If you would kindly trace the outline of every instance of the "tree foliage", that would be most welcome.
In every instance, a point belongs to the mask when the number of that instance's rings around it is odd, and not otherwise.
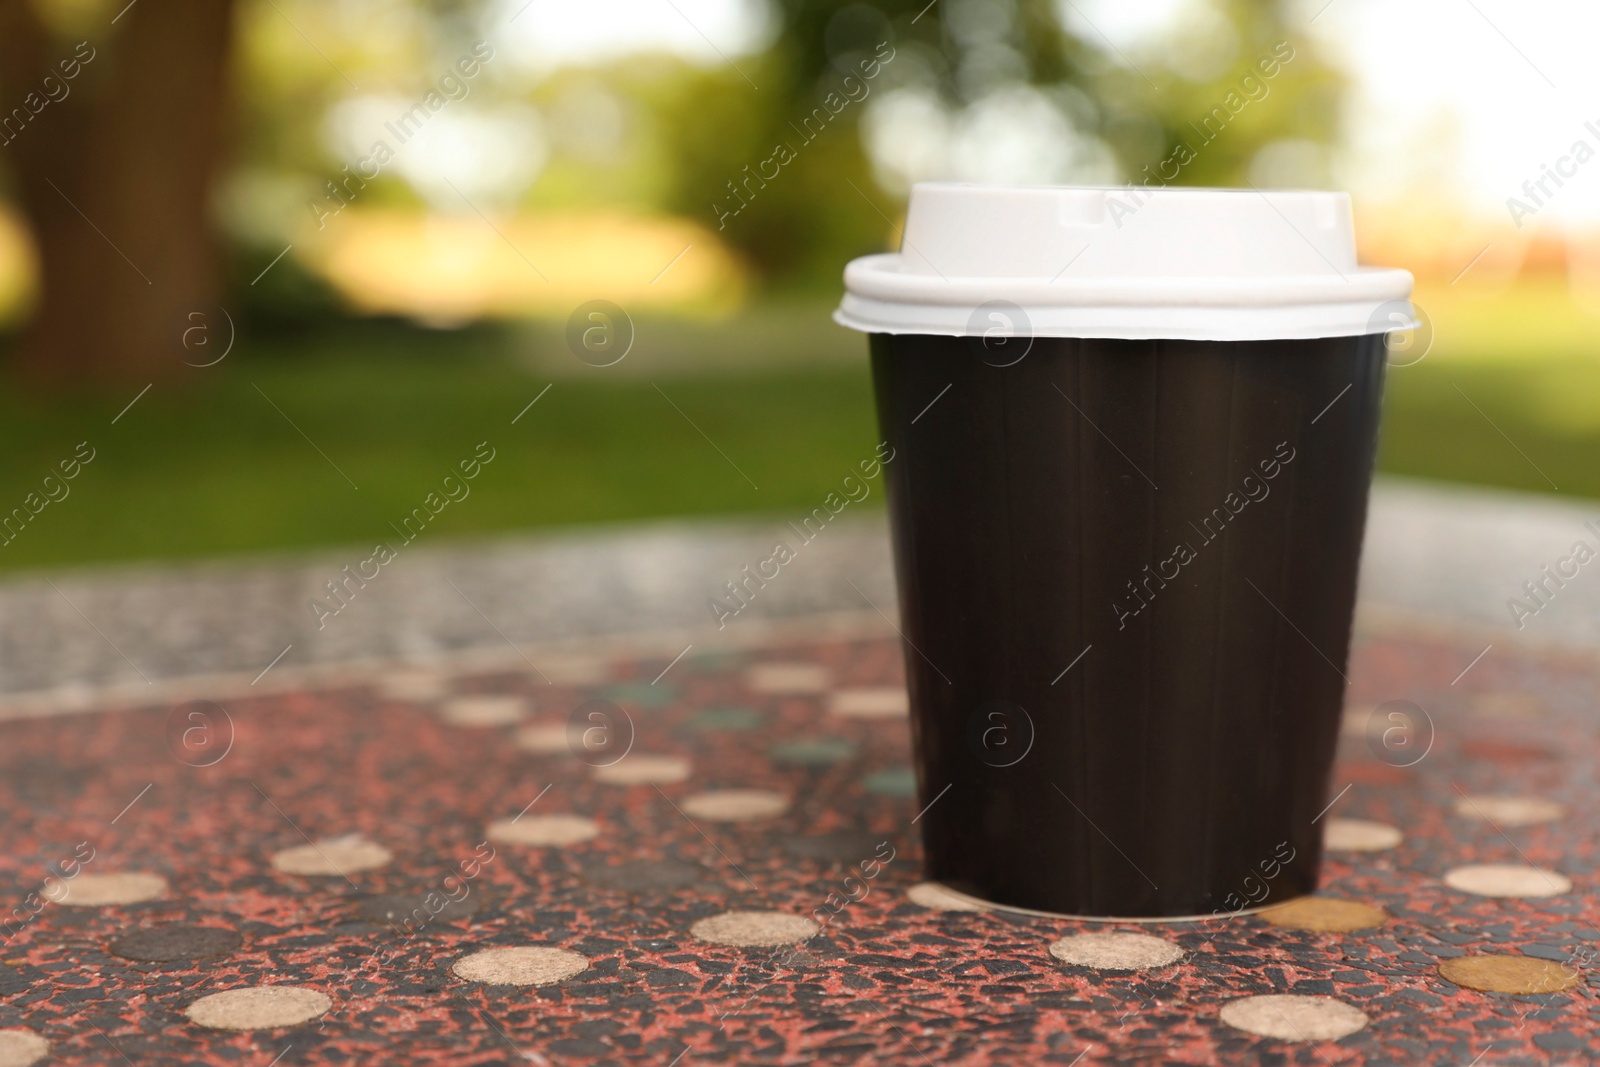
[[[1112,9],[1083,0],[771,0],[768,45],[713,68],[669,56],[629,55],[581,68],[533,71],[502,58],[470,106],[518,105],[541,117],[550,150],[541,171],[503,207],[584,208],[621,205],[697,218],[739,251],[770,286],[831,289],[846,258],[894,244],[907,180],[920,178],[1226,184],[1324,181],[1326,147],[1337,137],[1341,83],[1283,0],[1188,0],[1168,22],[1114,43],[1093,20]],[[509,9],[487,0],[147,0],[116,15],[110,0],[0,0],[0,107],[19,106],[81,36],[99,57],[69,97],[0,152],[0,173],[33,227],[43,262],[43,291],[20,357],[37,374],[60,377],[118,369],[140,376],[171,351],[171,327],[189,309],[217,301],[223,274],[218,241],[273,255],[307,219],[306,206],[346,163],[328,143],[328,115],[343,102],[377,92],[412,93],[474,42],[501,34]],[[367,203],[425,205],[403,176],[386,172],[361,191]],[[253,290],[254,299],[295,287]]]

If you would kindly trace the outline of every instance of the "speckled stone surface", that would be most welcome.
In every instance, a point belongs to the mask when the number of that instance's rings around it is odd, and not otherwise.
[[[0,716],[27,712],[38,700],[92,709],[109,686],[138,701],[148,682],[160,684],[199,675],[237,675],[245,686],[267,669],[266,686],[285,673],[364,662],[382,662],[395,689],[423,693],[431,682],[393,670],[396,661],[427,664],[465,652],[510,653],[513,645],[548,674],[554,670],[539,653],[548,646],[620,635],[667,634],[703,644],[826,613],[853,613],[891,633],[877,610],[895,616],[894,582],[882,512],[842,515],[719,631],[706,605],[745,566],[768,556],[775,536],[789,537],[783,520],[704,520],[417,544],[331,617],[319,618],[310,603],[371,547],[293,556],[103,567],[0,580]],[[1600,583],[1574,582],[1518,631],[1505,604],[1540,567],[1566,553],[1600,509],[1580,501],[1379,478],[1374,486],[1361,573],[1360,611],[1378,616],[1419,614],[1491,633],[1471,654],[1503,635],[1590,647],[1600,636]],[[843,707],[876,708],[846,696]]]
[[[29,1030],[50,1044],[48,1063],[340,1064],[799,1063],[982,1064],[1578,1064],[1600,1055],[1600,1005],[1592,979],[1600,938],[1593,786],[1600,768],[1600,659],[1500,647],[1451,685],[1481,648],[1473,637],[1365,636],[1356,643],[1350,706],[1412,700],[1432,721],[1429,755],[1407,767],[1357,731],[1342,739],[1329,817],[1376,820],[1404,831],[1396,848],[1330,854],[1322,893],[1386,912],[1382,926],[1339,932],[1279,928],[1255,914],[1201,923],[1095,924],[954,908],[926,883],[907,782],[910,724],[901,716],[854,718],[833,713],[833,692],[900,685],[900,650],[893,640],[823,641],[683,656],[622,656],[549,684],[530,671],[440,670],[437,685],[344,683],[230,700],[227,755],[198,767],[172,747],[165,704],[0,722],[0,880],[13,921],[0,932],[0,1030]],[[597,697],[621,707],[638,753],[681,753],[689,777],[621,786],[596,780],[592,752],[528,752],[513,740],[526,724],[454,725],[439,714],[446,701],[467,694],[524,695],[555,721]],[[1143,971],[1112,971],[1058,959],[1049,946],[1077,934],[1157,937],[1181,950],[1173,963]],[[1558,871],[1573,887],[1554,896],[1503,898],[1452,890],[1446,871],[1501,863]],[[1490,955],[1546,960],[1560,971],[1534,995],[1476,991],[1486,964],[1440,969],[1447,960]],[[167,885],[153,900],[67,906],[73,880],[103,871],[157,873]],[[731,913],[777,913],[815,920],[819,933],[794,922],[749,948],[696,937],[697,925]],[[1510,793],[1562,805],[1565,816],[1513,827],[1458,813],[1459,797]],[[474,954],[512,948],[570,952],[573,967],[460,973]],[[813,664],[829,679],[822,691],[749,685],[758,664]],[[511,823],[584,827],[519,845],[487,828]],[[203,998],[263,986],[310,991],[261,997]],[[286,851],[318,862],[274,864]]]

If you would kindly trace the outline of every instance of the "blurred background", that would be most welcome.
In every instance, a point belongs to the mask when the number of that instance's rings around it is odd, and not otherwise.
[[[788,514],[813,508],[875,441],[863,339],[830,323],[845,260],[895,246],[908,186],[918,180],[1344,187],[1353,193],[1364,261],[1411,268],[1429,325],[1394,350],[1380,468],[1389,473],[1590,497],[1600,495],[1600,111],[1591,56],[1600,10],[1574,3],[1209,0],[589,0],[0,0],[0,469],[0,569],[374,543],[487,442],[495,458],[428,527],[427,539],[669,516]]]

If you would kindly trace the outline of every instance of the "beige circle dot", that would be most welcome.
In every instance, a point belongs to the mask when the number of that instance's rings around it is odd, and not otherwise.
[[[1491,822],[1500,826],[1525,826],[1558,819],[1565,814],[1564,805],[1539,798],[1505,795],[1460,796],[1455,805],[1456,814],[1468,818]]]
[[[610,676],[609,664],[604,659],[573,655],[554,657],[541,657],[537,670],[543,679],[554,685],[583,686],[598,685],[609,680]]]
[[[426,702],[442,698],[447,691],[446,679],[438,672],[419,669],[407,669],[386,674],[378,679],[376,685],[380,695],[392,700],[415,702]]]
[[[516,946],[486,949],[464,956],[452,965],[453,973],[466,980],[490,985],[541,986],[554,984],[576,976],[589,968],[589,959],[571,951],[539,946]]]
[[[1530,995],[1560,992],[1575,987],[1581,981],[1581,974],[1574,965],[1518,955],[1483,954],[1465,956],[1443,961],[1439,967],[1440,976],[1457,985],[1484,992]]]
[[[466,727],[492,727],[508,725],[519,721],[526,717],[528,710],[528,702],[526,698],[514,695],[495,694],[460,696],[446,702],[440,709],[440,716],[449,724]]]
[[[934,882],[924,882],[911,886],[906,892],[907,898],[915,904],[931,910],[982,912],[990,909],[978,902],[958,895],[942,885]]]
[[[1404,840],[1400,829],[1385,823],[1369,820],[1330,818],[1324,833],[1324,848],[1330,851],[1380,851],[1395,848]]]
[[[246,1030],[269,1029],[292,1026],[307,1022],[326,1013],[333,1006],[330,998],[317,990],[293,985],[270,985],[234,989],[208,995],[190,1004],[185,1010],[186,1017],[195,1024],[213,1029]]]
[[[49,1053],[50,1043],[32,1029],[20,1028],[0,1029],[0,1067],[31,1067],[45,1057]]]
[[[382,867],[391,862],[394,856],[388,849],[357,834],[352,834],[334,838],[329,838],[279,851],[272,856],[272,867],[283,873],[313,876],[341,876]]]
[[[909,713],[909,700],[907,692],[901,687],[839,689],[831,696],[829,709],[832,714],[843,717],[869,719],[897,719],[906,717]]]
[[[751,667],[747,674],[747,685],[756,692],[774,694],[807,694],[825,691],[831,683],[832,674],[828,668],[813,663],[759,663]]]
[[[166,879],[160,875],[144,872],[120,872],[116,873],[83,873],[60,883],[65,893],[49,895],[55,903],[78,906],[107,906],[137,903],[158,899],[166,894],[168,887]]]
[[[681,804],[683,811],[690,816],[720,822],[754,821],[778,817],[788,810],[790,801],[785,795],[767,790],[745,789],[730,789],[705,792],[688,797]]]
[[[1487,897],[1545,897],[1568,893],[1572,887],[1570,879],[1560,873],[1530,866],[1514,864],[1487,864],[1456,867],[1446,872],[1443,879],[1446,885],[1463,892]]]
[[[1049,945],[1050,955],[1065,963],[1108,971],[1135,971],[1170,965],[1181,959],[1185,952],[1179,945],[1159,937],[1139,933],[1105,932],[1073,935],[1056,940]]]
[[[1260,917],[1269,924],[1281,928],[1317,932],[1351,932],[1383,926],[1389,916],[1383,909],[1365,903],[1322,897],[1306,896],[1269,908],[1260,913]]]
[[[1538,700],[1531,695],[1519,693],[1490,693],[1477,696],[1472,702],[1472,709],[1474,713],[1485,717],[1507,719],[1521,719],[1537,716],[1543,710]]]
[[[1360,739],[1365,736],[1367,725],[1377,705],[1368,704],[1346,707],[1342,712],[1340,724],[1340,737]]]
[[[629,753],[615,763],[594,768],[593,777],[595,781],[607,784],[622,785],[666,784],[684,781],[690,774],[691,766],[689,760],[676,756],[642,753]]]
[[[568,728],[565,723],[552,721],[530,724],[519,729],[514,736],[514,743],[523,751],[541,755],[562,754],[571,754],[568,739]]]
[[[1220,1019],[1228,1026],[1256,1035],[1287,1041],[1305,1041],[1337,1040],[1360,1031],[1369,1021],[1366,1015],[1354,1006],[1331,997],[1284,994],[1273,994],[1241,998],[1229,1002],[1221,1008]]]
[[[733,911],[699,920],[690,927],[690,934],[697,939],[710,943],[743,947],[776,947],[805,941],[820,932],[821,927],[810,918],[777,911]]]
[[[523,816],[517,819],[500,820],[490,824],[487,830],[488,840],[511,845],[563,847],[596,838],[600,831],[599,825],[592,819],[570,814],[554,814],[538,816]]]

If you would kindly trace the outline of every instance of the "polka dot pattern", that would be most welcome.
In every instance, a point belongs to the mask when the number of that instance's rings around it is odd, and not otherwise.
[[[600,834],[599,824],[591,819],[580,816],[564,814],[524,815],[519,818],[502,820],[490,824],[487,830],[487,839],[500,844],[540,847],[563,847],[594,839]]]
[[[845,762],[854,757],[859,749],[856,743],[846,738],[818,737],[775,743],[769,750],[772,759],[781,765],[824,766]]]
[[[50,1042],[31,1029],[17,1027],[0,1029],[0,1067],[32,1067],[46,1057],[50,1050]]]
[[[1489,822],[1502,827],[1518,827],[1553,821],[1564,816],[1565,808],[1559,804],[1533,797],[1494,795],[1459,796],[1455,805],[1455,813],[1465,818]]]
[[[1333,818],[1328,820],[1324,835],[1324,847],[1331,852],[1349,851],[1366,852],[1390,850],[1399,846],[1404,839],[1400,829],[1384,823],[1368,820]]]
[[[635,860],[618,864],[593,864],[583,870],[582,877],[587,884],[604,889],[639,894],[686,888],[703,882],[708,872],[699,865],[670,859]]]
[[[715,944],[743,947],[776,947],[805,941],[820,932],[821,927],[813,919],[778,911],[734,911],[699,920],[691,926],[690,933],[697,940]]]
[[[745,822],[776,818],[788,811],[790,800],[785,795],[771,791],[751,789],[730,789],[697,794],[687,798],[679,805],[685,813],[694,818],[720,822]]]
[[[1443,879],[1446,885],[1463,892],[1486,897],[1532,898],[1553,896],[1568,893],[1572,888],[1571,880],[1559,873],[1530,866],[1511,864],[1485,864],[1456,867],[1446,872]]]
[[[868,774],[863,780],[863,785],[868,792],[879,796],[908,798],[916,796],[916,779],[914,770],[908,766],[887,768]]]
[[[147,872],[100,872],[96,873],[82,873],[64,883],[66,895],[55,897],[57,903],[70,906],[95,907],[134,904],[158,899],[168,894],[168,881],[160,875]]]
[[[1269,924],[1281,928],[1326,933],[1358,931],[1380,927],[1387,921],[1389,915],[1381,908],[1359,902],[1322,897],[1308,896],[1261,911],[1260,918]]]
[[[1049,945],[1049,954],[1065,963],[1104,971],[1121,972],[1138,971],[1167,966],[1178,962],[1184,955],[1183,949],[1175,943],[1152,935],[1123,932],[1100,932],[1073,935],[1056,940]]]
[[[542,755],[571,755],[568,726],[565,722],[540,722],[522,727],[514,735],[514,742],[519,749],[526,752]]]
[[[1526,995],[1554,994],[1576,987],[1582,981],[1582,971],[1574,965],[1520,955],[1476,954],[1445,960],[1439,966],[1440,975],[1454,984],[1483,992]]]
[[[686,726],[695,732],[746,732],[758,730],[765,724],[765,718],[760,711],[752,708],[735,706],[717,706],[703,709],[693,713],[687,721]]]
[[[434,922],[451,923],[471,918],[479,909],[486,895],[484,890],[461,892],[462,880],[453,876],[449,885],[443,881],[423,891],[366,895],[356,899],[351,915],[358,920],[387,927],[409,937],[420,928]]]
[[[582,687],[600,685],[610,678],[610,668],[606,661],[598,657],[566,654],[562,655],[540,656],[534,676],[541,683],[563,686]]]
[[[185,1015],[196,1025],[214,1029],[239,1030],[264,1030],[296,1026],[320,1017],[333,1006],[330,998],[318,990],[292,985],[268,985],[227,990],[202,997],[185,1008]]]
[[[616,685],[607,688],[604,693],[604,697],[627,707],[636,707],[648,709],[660,709],[672,704],[677,698],[679,690],[677,686],[670,682],[636,682]]]
[[[283,873],[307,876],[326,876],[341,877],[386,866],[392,861],[393,855],[388,849],[359,835],[348,835],[335,838],[328,838],[281,850],[272,856],[272,866]]]
[[[831,696],[829,706],[830,714],[846,718],[899,720],[909,716],[909,700],[905,689],[897,687],[875,687],[836,690]]]
[[[0,967],[0,1004],[14,1011],[0,1035],[0,1061],[118,1059],[85,1018],[141,1063],[307,1056],[347,1062],[490,1062],[536,1051],[554,1062],[667,1063],[692,1035],[714,1033],[727,1062],[819,1062],[861,1054],[891,1065],[962,1062],[976,1050],[998,1062],[1068,1061],[1087,1045],[1110,1062],[1431,1062],[1437,1049],[1496,1047],[1483,1062],[1587,1062],[1599,1046],[1588,1025],[1591,932],[1600,929],[1600,909],[1586,884],[1599,856],[1585,826],[1587,774],[1600,738],[1584,661],[1531,664],[1500,644],[1464,682],[1556,679],[1533,714],[1508,725],[1468,713],[1469,691],[1443,687],[1483,646],[1442,657],[1437,643],[1420,647],[1411,676],[1389,648],[1374,674],[1371,633],[1356,639],[1351,689],[1368,699],[1433,685],[1442,744],[1414,768],[1390,767],[1361,740],[1341,743],[1334,789],[1349,788],[1316,825],[1330,847],[1317,894],[1294,901],[1280,879],[1264,912],[1180,923],[1085,922],[1009,914],[933,883],[912,818],[946,780],[916,798],[897,641],[766,647],[720,664],[691,655],[650,685],[680,646],[602,663],[592,688],[548,684],[517,662],[423,669],[417,700],[378,702],[367,684],[251,694],[236,712],[241,744],[220,770],[177,765],[151,741],[169,708],[82,709],[52,738],[49,720],[0,720],[8,767],[0,777],[0,855],[38,858],[13,880],[19,903],[77,820],[101,827],[98,856],[58,889],[158,871],[155,894],[102,890],[99,905],[45,903],[11,939]],[[693,759],[681,784],[610,786],[567,747],[566,713],[607,694],[628,701],[638,756]],[[825,667],[826,688],[759,693],[746,684],[747,662]],[[257,779],[325,849],[379,850],[377,868],[310,860],[302,837],[248,787]],[[1514,899],[1459,889],[1502,891],[1530,873],[1518,848],[1568,893]],[[269,863],[277,847],[301,849],[300,876]],[[112,829],[104,826],[149,781],[155,786]],[[1172,864],[1135,855],[1164,887]],[[88,761],[84,735],[115,762]],[[940,804],[974,802],[957,787]]]
[[[1340,737],[1356,740],[1364,738],[1370,719],[1376,708],[1373,704],[1347,708],[1342,713],[1340,725]]]
[[[1471,706],[1474,713],[1480,716],[1493,719],[1520,720],[1538,716],[1542,710],[1540,701],[1531,694],[1502,692],[1479,695],[1473,699]]]
[[[135,960],[158,962],[201,959],[225,955],[239,949],[243,940],[238,932],[228,928],[180,923],[165,923],[126,932],[111,943],[108,948],[113,954]]]
[[[1259,1036],[1290,1042],[1335,1041],[1360,1031],[1367,1026],[1369,1019],[1359,1008],[1331,997],[1279,994],[1247,997],[1231,1001],[1221,1008],[1220,1020],[1230,1027]]]
[[[493,948],[472,953],[456,961],[451,968],[457,976],[468,981],[489,985],[518,986],[541,986],[552,985],[579,975],[589,968],[590,961],[577,953],[550,947],[536,946],[518,946]]]
[[[441,699],[447,694],[448,686],[445,676],[441,672],[421,669],[408,669],[388,673],[377,680],[376,687],[381,696],[389,700],[419,703]]]
[[[781,695],[814,694],[824,692],[830,686],[832,679],[831,671],[821,665],[791,662],[762,663],[751,667],[747,675],[746,683],[755,693]]]
[[[456,726],[469,727],[495,727],[509,725],[519,722],[528,715],[528,701],[520,696],[497,695],[472,695],[457,697],[446,702],[440,708],[440,716],[446,722]]]
[[[923,882],[912,886],[906,892],[907,898],[913,903],[927,909],[941,911],[983,911],[991,910],[982,904],[953,892],[939,883]]]
[[[687,780],[692,767],[687,759],[676,756],[631,752],[614,763],[594,768],[592,775],[594,781],[612,785],[637,785],[670,784]]]

